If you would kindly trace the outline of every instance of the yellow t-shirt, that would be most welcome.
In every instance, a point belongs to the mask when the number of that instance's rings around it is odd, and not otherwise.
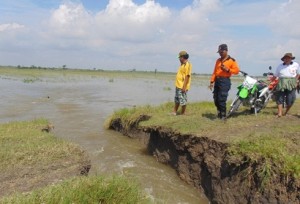
[[[189,79],[186,89],[188,90],[190,89],[191,79],[192,64],[190,62],[186,62],[186,63],[181,65],[178,70],[176,77],[175,87],[176,86],[178,88],[182,89],[183,87],[185,78],[189,75],[190,76]]]

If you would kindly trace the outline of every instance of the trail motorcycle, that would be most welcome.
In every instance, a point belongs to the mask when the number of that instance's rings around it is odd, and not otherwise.
[[[270,99],[271,99],[274,101],[275,101],[275,97],[276,87],[279,81],[279,79],[271,72],[272,68],[271,65],[269,68],[270,72],[262,74],[264,75],[262,76],[266,76],[268,78],[268,82],[267,86],[266,86],[259,91],[259,95],[257,101],[256,99],[257,106],[262,106],[260,107],[265,108],[267,105]]]
[[[236,97],[233,101],[230,107],[230,109],[226,117],[230,117],[233,113],[237,111],[240,106],[240,105],[249,106],[251,107],[251,112],[254,112],[256,115],[262,108],[262,106],[257,102],[259,90],[262,89],[267,86],[263,81],[259,81],[253,77],[249,76],[246,72],[240,71],[240,72],[245,78],[243,82],[239,87],[238,85],[238,91]]]

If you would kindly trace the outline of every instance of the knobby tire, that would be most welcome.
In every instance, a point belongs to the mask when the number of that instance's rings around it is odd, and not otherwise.
[[[236,98],[231,107],[228,113],[227,117],[229,117],[235,112],[236,112],[242,103],[242,100],[240,98]]]

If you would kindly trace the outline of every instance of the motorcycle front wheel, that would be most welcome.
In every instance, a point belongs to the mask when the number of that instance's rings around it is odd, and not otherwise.
[[[251,107],[250,111],[252,114],[256,114],[260,112],[263,108],[265,108],[268,102],[268,99],[265,99],[265,97],[260,97],[262,98],[258,98],[254,103],[254,107]]]
[[[235,112],[236,112],[242,103],[242,101],[238,96],[233,102],[227,115],[227,117],[229,117]]]

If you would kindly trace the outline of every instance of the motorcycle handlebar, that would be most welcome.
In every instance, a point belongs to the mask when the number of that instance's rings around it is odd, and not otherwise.
[[[245,72],[240,70],[239,72],[243,74],[245,76],[249,75]]]
[[[265,77],[270,76],[274,76],[274,73],[270,72],[266,73],[263,73],[264,78]]]

